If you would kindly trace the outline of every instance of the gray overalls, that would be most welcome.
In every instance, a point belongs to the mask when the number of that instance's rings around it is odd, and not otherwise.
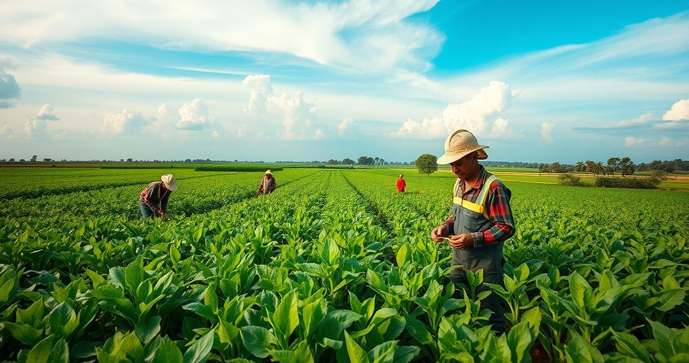
[[[451,271],[450,278],[455,284],[462,283],[468,286],[466,279],[466,269],[474,272],[483,269],[483,283],[503,284],[503,242],[492,244],[487,244],[477,248],[473,246],[463,249],[453,249],[452,265],[461,266]],[[490,185],[497,178],[493,175],[489,175],[475,203],[463,199],[459,181],[455,185],[452,212],[454,222],[451,234],[482,232],[491,228],[494,224],[489,220],[486,202]],[[482,309],[488,309],[493,312],[489,320],[496,332],[500,333],[505,331],[503,310],[500,305],[500,297],[493,293],[482,301]],[[490,290],[486,285],[482,284],[477,288],[477,293]]]

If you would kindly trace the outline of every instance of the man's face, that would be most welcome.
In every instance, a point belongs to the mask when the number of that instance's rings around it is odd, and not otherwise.
[[[459,179],[464,179],[468,176],[472,176],[474,172],[476,161],[478,160],[476,152],[474,152],[450,164],[453,172]]]

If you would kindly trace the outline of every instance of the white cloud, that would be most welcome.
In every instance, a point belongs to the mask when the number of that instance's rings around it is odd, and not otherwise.
[[[349,117],[346,118],[345,118],[339,123],[338,128],[338,134],[342,136],[349,135],[353,135],[357,133],[358,133],[358,126],[356,122],[353,118]]]
[[[258,118],[262,117],[266,110],[267,101],[269,96],[272,95],[273,89],[271,84],[270,75],[249,75],[242,82],[243,86],[251,90],[251,93],[248,106],[244,110],[245,114]]]
[[[648,142],[649,142],[649,139],[635,138],[637,137],[635,137],[630,136],[625,138],[624,146],[627,147],[639,146],[644,145]]]
[[[24,135],[29,138],[43,138],[47,136],[48,121],[57,121],[60,119],[53,112],[54,108],[48,104],[44,104],[40,109],[36,117],[32,119],[26,121],[24,127]]]
[[[659,141],[658,145],[663,147],[672,146],[672,141],[668,137],[664,137]]]
[[[689,145],[689,138],[683,138],[683,139],[679,141],[674,145],[677,147],[684,147]]]
[[[220,135],[218,131],[217,130],[213,130],[215,131],[212,131],[211,136],[212,134],[212,137],[216,139],[219,138]]]
[[[653,121],[653,117],[651,113],[647,113],[642,115],[635,119],[628,120],[622,121],[617,123],[616,126],[628,126],[647,123]]]
[[[542,123],[540,133],[542,141],[546,142],[547,143],[552,143],[554,140],[551,134],[554,128],[554,125],[547,123]]]
[[[145,126],[149,124],[149,122],[141,113],[127,109],[125,109],[120,113],[110,113],[104,118],[103,125],[103,129],[105,133],[130,135],[137,134]]]
[[[53,112],[54,109],[52,105],[46,104],[45,105],[41,107],[37,116],[36,117],[37,119],[49,121],[55,121],[59,120],[59,116],[58,118]]]
[[[662,119],[668,121],[672,121],[689,120],[689,99],[683,99],[678,101],[672,105],[671,109],[663,115]]]
[[[190,103],[185,103],[179,110],[180,119],[175,126],[179,129],[188,130],[200,130],[211,126],[210,113],[209,115],[208,109],[202,99],[195,99]]]
[[[451,104],[446,107],[441,118],[424,118],[421,123],[408,119],[397,132],[393,132],[390,136],[395,138],[424,139],[443,138],[453,131],[459,129],[467,129],[479,137],[502,139],[513,139],[524,137],[510,128],[507,120],[501,117],[501,114],[509,109],[513,98],[520,92],[511,88],[505,82],[493,81],[487,86],[483,88],[468,101],[458,104]]]
[[[13,131],[6,122],[2,122],[0,125],[0,136],[1,138],[10,139],[14,139],[15,137]]]
[[[282,119],[283,131],[282,138],[286,140],[298,140],[319,139],[324,137],[323,131],[318,129],[315,121],[318,110],[313,103],[306,101],[303,91],[299,90],[292,96],[285,94],[274,96],[270,75],[253,75],[245,78],[242,84],[251,90],[249,104],[243,111],[260,122],[265,122],[270,120],[272,116],[276,115]]]
[[[385,71],[396,68],[427,69],[431,58],[436,55],[444,38],[434,27],[419,19],[409,20],[412,15],[424,12],[434,6],[439,0],[390,0],[373,2],[358,0],[309,4],[305,2],[238,0],[229,2],[207,1],[180,1],[173,4],[160,0],[123,0],[110,7],[94,7],[88,0],[77,0],[64,5],[48,0],[35,0],[29,8],[21,1],[3,3],[0,9],[0,33],[5,41],[27,47],[38,44],[78,41],[86,39],[107,39],[140,43],[174,49],[229,51],[254,51],[290,54],[322,64],[365,72]]]

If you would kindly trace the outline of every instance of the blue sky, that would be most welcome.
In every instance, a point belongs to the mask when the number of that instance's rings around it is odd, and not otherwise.
[[[42,0],[29,6],[19,0],[0,3],[0,158],[29,158],[32,154],[59,159],[175,159],[198,158],[254,160],[318,160],[380,156],[387,160],[410,161],[422,153],[441,154],[444,138],[455,129],[466,128],[475,133],[481,143],[490,145],[491,160],[572,163],[583,159],[604,160],[612,156],[630,156],[635,162],[689,157],[689,1],[444,1],[430,0],[362,1],[282,1],[176,2],[123,0],[100,8],[85,0],[61,4]]]

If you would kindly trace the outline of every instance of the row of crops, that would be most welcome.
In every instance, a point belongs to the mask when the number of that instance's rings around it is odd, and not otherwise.
[[[431,229],[448,216],[452,178],[407,177],[411,193],[398,194],[392,189],[391,172],[292,170],[275,173],[280,187],[271,196],[254,197],[258,173],[228,174],[183,180],[170,201],[170,220],[139,220],[136,198],[142,185],[108,188],[27,199],[13,199],[0,202],[0,356],[10,361],[183,362],[269,360],[287,362],[529,361],[534,348],[556,361],[686,361],[689,356],[688,279],[686,238],[689,227],[689,194],[652,191],[600,190],[519,184],[511,185],[517,232],[506,244],[505,286],[491,286],[504,298],[510,332],[495,337],[487,322],[489,312],[479,308],[485,294],[474,293],[482,280],[481,273],[469,274],[469,286],[454,287],[448,280],[450,249],[427,238]]]

